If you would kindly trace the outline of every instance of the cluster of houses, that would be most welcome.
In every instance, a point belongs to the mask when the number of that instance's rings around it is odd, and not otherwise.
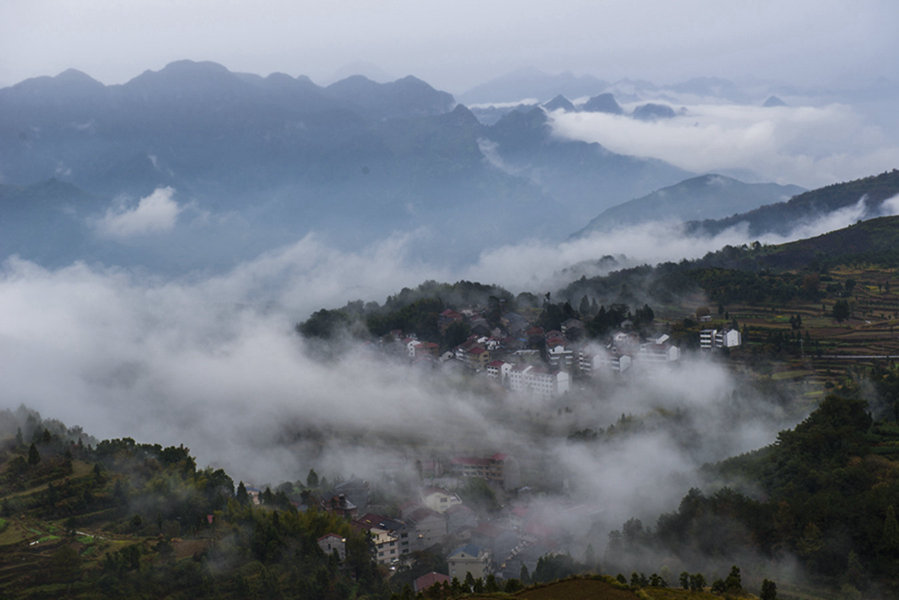
[[[441,461],[443,478],[456,478],[457,482],[469,478],[480,478],[499,493],[505,490],[519,489],[514,503],[502,508],[501,513],[488,516],[475,511],[457,494],[443,487],[431,485],[420,488],[415,497],[392,511],[369,503],[368,483],[358,480],[338,484],[321,504],[321,508],[346,518],[354,528],[367,532],[371,541],[374,560],[388,569],[411,563],[414,553],[424,551],[440,553],[447,559],[447,573],[430,573],[415,584],[416,591],[456,578],[463,582],[469,573],[475,580],[492,574],[501,579],[519,576],[522,564],[533,570],[539,557],[561,547],[554,528],[546,527],[545,514],[531,506],[527,488],[520,488],[518,461],[509,455],[498,453],[484,456],[457,456]],[[318,539],[318,546],[328,555],[336,555],[339,561],[346,560],[346,539],[336,533],[328,533]]]
[[[444,333],[452,323],[465,323],[471,334],[464,342],[440,354],[438,344],[418,339],[415,333],[391,332],[390,338],[400,344],[409,360],[416,364],[462,368],[474,373],[482,373],[511,392],[549,399],[563,395],[571,389],[572,379],[580,377],[588,378],[602,371],[622,373],[635,364],[654,364],[677,361],[680,357],[680,350],[666,334],[647,340],[627,328],[613,335],[604,347],[585,342],[587,329],[581,320],[574,318],[564,321],[558,330],[546,330],[530,323],[518,313],[508,312],[501,317],[501,327],[491,328],[484,317],[474,309],[459,311],[448,308],[438,315],[438,329]]]

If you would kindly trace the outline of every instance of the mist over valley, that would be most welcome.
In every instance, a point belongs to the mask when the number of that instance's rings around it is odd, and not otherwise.
[[[0,596],[35,597],[407,598],[518,597],[597,585],[596,597],[672,597],[891,598],[899,586],[897,381],[899,162],[894,80],[853,63],[826,81],[771,68],[763,78],[735,69],[729,77],[698,75],[688,54],[653,72],[661,58],[606,30],[618,46],[590,69],[563,72],[558,54],[544,46],[527,67],[495,47],[491,72],[461,43],[441,60],[392,62],[382,47],[345,69],[325,58],[305,75],[271,71],[222,50],[217,62],[170,55],[141,63],[136,77],[82,57],[56,73],[39,71],[0,89],[0,550]],[[592,30],[570,38],[573,65]],[[508,14],[506,27],[536,28],[525,16]],[[429,30],[430,25],[394,36],[410,43]],[[328,11],[309,10],[308,22],[329,23]],[[473,74],[452,76],[449,55]],[[360,7],[353,18],[383,19]],[[810,73],[822,67],[795,54]],[[0,78],[19,72],[0,63]]]

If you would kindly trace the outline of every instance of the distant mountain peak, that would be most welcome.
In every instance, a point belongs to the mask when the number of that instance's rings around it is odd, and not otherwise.
[[[199,62],[185,59],[172,62],[157,71],[147,70],[126,83],[123,87],[133,89],[145,87],[166,87],[175,86],[185,89],[197,89],[211,82],[232,83],[230,82],[241,83],[242,79],[222,65],[211,61],[203,61]]]
[[[73,82],[88,83],[94,85],[102,86],[103,84],[78,69],[70,68],[58,74],[54,79],[58,81]]]
[[[786,102],[781,99],[775,95],[772,95],[763,103],[762,107],[778,107],[787,106]]]
[[[543,105],[547,111],[562,110],[566,112],[575,112],[577,109],[571,101],[560,93],[551,100]]]
[[[633,117],[638,120],[651,121],[676,117],[675,111],[670,106],[656,103],[647,103],[634,108]]]
[[[613,94],[609,93],[603,93],[592,97],[581,107],[583,111],[592,112],[600,112],[612,114],[622,114],[623,110],[615,99]]]

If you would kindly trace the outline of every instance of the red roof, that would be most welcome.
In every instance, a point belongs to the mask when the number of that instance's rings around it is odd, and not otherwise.
[[[427,589],[436,584],[442,584],[445,582],[450,582],[449,576],[433,571],[424,575],[423,575],[415,580],[413,586],[416,593]]]

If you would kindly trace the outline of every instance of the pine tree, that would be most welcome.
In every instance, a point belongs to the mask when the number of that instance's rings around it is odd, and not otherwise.
[[[742,593],[742,584],[740,570],[735,564],[731,570],[724,583],[726,592],[736,594]]]
[[[772,580],[764,579],[762,584],[760,596],[760,600],[776,600],[777,596],[776,585]]]
[[[245,506],[249,505],[250,501],[248,493],[244,484],[241,480],[238,486],[236,495],[236,499],[238,503]]]
[[[317,488],[319,485],[319,477],[317,473],[316,473],[314,469],[310,469],[306,479],[306,483],[307,487],[312,488]]]
[[[34,443],[33,442],[30,446],[27,460],[28,464],[32,466],[36,465],[40,462],[41,458],[39,453]]]

